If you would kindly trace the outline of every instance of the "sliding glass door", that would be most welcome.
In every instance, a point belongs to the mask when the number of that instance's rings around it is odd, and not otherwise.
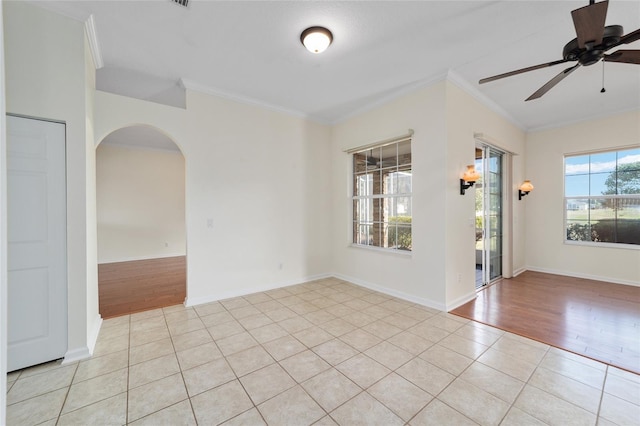
[[[502,231],[503,191],[503,159],[504,153],[488,145],[479,145],[476,150],[476,169],[481,173],[480,185],[476,185],[476,289],[484,286],[502,276],[502,256],[503,238]]]

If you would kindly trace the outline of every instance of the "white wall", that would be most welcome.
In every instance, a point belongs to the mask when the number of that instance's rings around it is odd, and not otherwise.
[[[535,132],[527,134],[526,151],[526,170],[536,189],[525,200],[527,211],[526,256],[528,269],[573,276],[640,286],[640,248],[600,247],[568,244],[564,244],[564,176],[563,163],[564,155],[599,150],[633,146],[640,147],[640,112],[636,111],[601,119],[587,121],[557,129]]]
[[[193,304],[301,282],[327,273],[330,269],[329,225],[331,208],[330,185],[329,128],[305,119],[195,92],[187,91],[187,110],[155,104],[98,91],[96,95],[96,143],[112,131],[134,124],[150,125],[163,131],[179,146],[185,158],[186,172],[187,276],[187,304]]]
[[[444,246],[446,239],[445,228],[445,182],[446,144],[445,111],[446,84],[442,82],[397,99],[339,124],[334,127],[332,139],[332,245],[331,249],[333,272],[345,279],[441,309],[445,307],[445,257]],[[343,150],[406,134],[409,128],[414,130],[412,141],[412,235],[412,253],[392,253],[351,245],[352,233],[351,197],[352,157]]]
[[[517,127],[447,80],[420,90],[353,118],[334,127],[332,148],[334,205],[332,250],[334,272],[346,279],[441,309],[450,309],[475,297],[475,205],[472,193],[464,196],[459,195],[459,179],[467,164],[473,164],[475,156],[475,132],[491,137],[500,148],[520,154],[524,151],[524,133]],[[413,250],[410,256],[382,252],[365,248],[351,246],[351,201],[350,197],[351,159],[343,150],[406,133],[408,127],[415,130],[412,142],[413,192]],[[523,213],[521,206],[513,206],[518,225],[511,232],[515,242],[509,254],[518,267],[522,266],[524,257],[523,230],[520,217]],[[519,180],[523,175],[523,161],[521,156],[516,156],[513,161],[515,178]],[[513,203],[508,192],[506,203]]]
[[[506,179],[507,190],[503,195],[503,214],[505,235],[503,237],[503,276],[510,277],[514,271],[522,270],[524,266],[524,239],[525,209],[523,204],[513,197],[518,187],[525,177],[523,156],[525,145],[525,133],[512,123],[488,108],[452,82],[447,81],[446,115],[447,133],[445,170],[442,171],[446,177],[445,187],[446,197],[446,218],[444,247],[446,266],[446,302],[448,310],[469,300],[475,296],[475,202],[474,191],[469,191],[464,196],[460,194],[459,180],[467,165],[474,164],[476,141],[473,134],[481,133],[490,143],[506,152],[513,153],[511,164],[513,168],[513,180],[509,182],[508,173],[502,176]],[[514,224],[511,230],[509,216],[511,210]],[[508,158],[504,162],[505,169],[509,169]]]
[[[92,187],[88,186],[87,176],[94,173],[87,158],[87,130],[85,48],[84,28],[81,23],[23,2],[4,2],[4,20],[6,91],[7,112],[62,121],[66,122],[67,148],[67,208],[68,310],[68,346],[67,359],[81,358],[89,355],[89,335],[99,317],[90,314],[97,313],[97,297],[89,298],[91,294],[97,294],[97,275],[91,265],[93,240],[92,229],[96,223],[89,223]]]
[[[103,143],[98,146],[96,157],[98,244],[98,263],[104,263],[178,256],[184,256],[186,252],[185,221],[185,163],[183,155],[177,151],[144,148]]]

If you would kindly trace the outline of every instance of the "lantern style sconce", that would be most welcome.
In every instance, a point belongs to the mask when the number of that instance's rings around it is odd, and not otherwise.
[[[525,180],[522,185],[520,185],[518,193],[518,199],[520,200],[525,196],[531,191],[535,188],[534,187],[531,183],[530,180]]]
[[[464,195],[466,190],[474,185],[476,181],[480,178],[480,174],[475,170],[475,165],[467,165],[467,169],[460,180],[460,195]]]

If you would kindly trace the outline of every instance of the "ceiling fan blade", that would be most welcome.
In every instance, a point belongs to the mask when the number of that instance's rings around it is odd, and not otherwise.
[[[561,72],[549,81],[524,101],[528,101],[540,98],[541,97],[555,86],[561,81],[575,70],[582,65],[578,62],[575,66],[568,68]]]
[[[515,75],[531,71],[548,67],[567,62],[569,61],[565,59],[561,59],[563,60],[559,60],[543,64],[532,66],[525,68],[505,73],[482,79],[478,82],[481,84],[512,76]]]
[[[621,38],[617,45],[622,44],[627,44],[640,40],[640,29],[638,29],[622,37]]]
[[[633,64],[640,64],[640,50],[619,50],[609,55],[605,55],[604,60],[608,62],[617,62]]]
[[[619,41],[616,43],[608,47],[607,50],[613,49],[614,48],[622,44],[629,44],[634,42],[640,40],[640,29],[638,29],[621,37]]]
[[[603,37],[608,5],[608,0],[593,4],[574,10],[571,12],[577,36],[578,44],[579,48],[585,48],[586,44],[591,42],[595,45],[601,44]]]

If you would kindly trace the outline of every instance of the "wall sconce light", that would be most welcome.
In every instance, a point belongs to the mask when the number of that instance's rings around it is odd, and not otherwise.
[[[525,180],[521,186],[519,187],[518,196],[519,201],[531,191],[535,188],[534,187],[531,183],[530,180]]]
[[[460,180],[460,195],[464,195],[466,190],[467,189],[473,186],[476,181],[480,178],[480,174],[475,170],[475,165],[467,165],[467,169]]]
[[[316,26],[305,29],[300,36],[301,43],[311,52],[317,54],[323,52],[332,43],[333,37],[331,31],[323,27]]]

